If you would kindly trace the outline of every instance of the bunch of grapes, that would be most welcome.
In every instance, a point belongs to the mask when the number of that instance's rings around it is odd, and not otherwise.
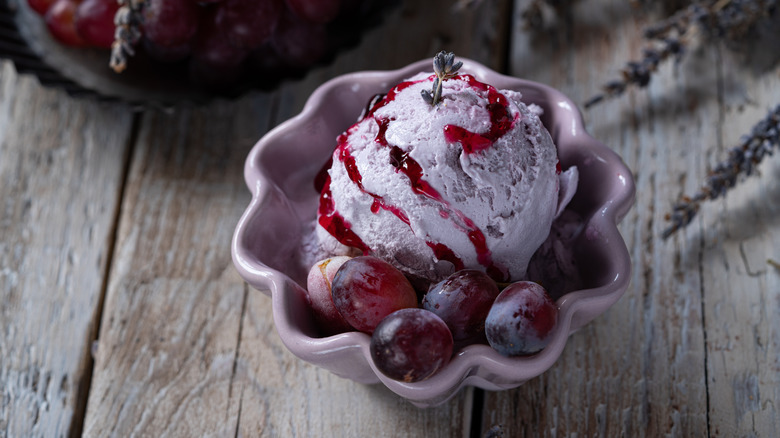
[[[353,330],[361,331],[371,335],[370,352],[376,368],[389,377],[407,382],[414,382],[426,379],[448,364],[455,350],[474,343],[487,343],[503,356],[529,355],[541,351],[550,340],[558,319],[558,308],[543,288],[535,282],[517,281],[500,290],[498,284],[482,271],[468,269],[459,271],[419,294],[402,272],[385,261],[369,256],[355,257],[335,257],[318,262],[310,271],[307,283],[310,303],[314,318],[324,333],[333,334]]]
[[[136,50],[144,51],[152,60],[164,63],[184,65],[194,83],[206,85],[231,84],[249,74],[275,79],[304,71],[325,57],[337,42],[332,28],[335,20],[355,14],[363,2],[356,0],[118,0],[27,0],[31,8],[43,16],[50,33],[61,43],[67,46],[109,48],[121,43],[131,55]]]

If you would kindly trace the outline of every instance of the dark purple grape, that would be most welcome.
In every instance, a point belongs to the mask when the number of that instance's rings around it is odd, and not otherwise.
[[[396,311],[384,318],[373,333],[370,345],[371,356],[377,368],[390,378],[406,382],[417,382],[427,378],[449,363],[453,350],[453,338],[446,324],[435,314],[423,309],[411,308]]]
[[[417,307],[416,292],[406,278],[399,270],[388,263],[375,257],[367,256],[361,256],[346,261],[339,269],[333,279],[332,290],[333,303],[347,322],[356,329],[368,333],[372,333],[381,320],[394,311],[405,308]]]
[[[188,44],[198,31],[199,15],[201,7],[191,0],[147,0],[142,10],[143,20],[143,33],[146,38],[158,46],[165,47],[178,47]]]
[[[341,0],[286,0],[288,7],[299,17],[312,23],[324,24],[329,22],[336,18],[339,12],[341,5]]]
[[[80,36],[89,44],[96,47],[110,48],[114,41],[115,33],[114,17],[119,7],[117,0],[85,0],[77,6],[74,18],[76,29]]]
[[[216,19],[218,27],[231,43],[237,46],[251,50],[259,47],[269,39],[276,27],[283,10],[282,0],[226,0],[218,5]]]
[[[291,13],[287,13],[282,16],[270,41],[272,47],[288,66],[303,68],[312,66],[324,56],[327,50],[327,42],[328,36],[325,26],[309,23],[295,16]]]
[[[192,48],[189,44],[181,45],[183,46],[170,47],[160,46],[144,38],[141,41],[145,52],[154,59],[160,62],[167,63],[171,63],[181,61],[187,58],[192,53]]]
[[[454,340],[458,343],[467,343],[483,341],[484,337],[485,320],[495,299],[500,294],[497,284],[484,272],[469,269],[455,272],[446,279],[432,287],[424,297],[422,303],[422,307],[436,314],[443,319],[452,332]]]
[[[226,35],[221,32],[216,23],[216,10],[212,7],[206,7],[198,26],[199,30],[193,42],[193,49],[190,64],[190,72],[192,81],[199,84],[212,87],[228,86],[239,79],[243,72],[243,62],[248,54],[247,50],[238,47],[230,43]]]
[[[546,292],[544,288],[536,283],[528,281],[522,281],[511,284],[501,292],[495,301],[486,319],[485,330],[489,344],[497,351],[504,356],[512,356],[533,354],[543,349],[549,342],[558,318],[558,308]]]

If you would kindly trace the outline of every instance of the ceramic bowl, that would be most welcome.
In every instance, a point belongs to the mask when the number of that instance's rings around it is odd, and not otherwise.
[[[269,296],[276,328],[282,341],[295,356],[344,377],[367,384],[380,382],[399,395],[422,407],[443,403],[468,384],[491,391],[512,388],[546,371],[559,357],[570,334],[605,311],[623,295],[629,282],[630,266],[629,253],[616,225],[632,206],[635,190],[632,174],[617,154],[585,132],[581,114],[573,102],[561,93],[545,85],[499,74],[471,60],[459,58],[465,63],[460,71],[501,89],[513,89],[522,92],[524,102],[537,104],[545,110],[542,119],[557,146],[563,169],[576,164],[581,175],[578,190],[568,207],[583,219],[581,230],[569,249],[581,276],[581,285],[557,298],[559,321],[549,345],[536,355],[511,358],[502,356],[487,345],[470,345],[456,352],[449,364],[427,380],[406,384],[384,376],[373,364],[369,350],[370,337],[365,333],[351,332],[330,336],[321,336],[312,320],[306,298],[306,275],[310,267],[303,264],[300,244],[306,225],[315,219],[319,195],[314,189],[313,180],[335,148],[337,136],[353,124],[371,97],[422,71],[431,71],[431,60],[424,60],[397,70],[360,72],[340,76],[320,86],[311,96],[300,114],[274,128],[254,146],[245,163],[245,181],[252,194],[251,202],[238,223],[232,242],[232,257],[239,273],[250,285]]]

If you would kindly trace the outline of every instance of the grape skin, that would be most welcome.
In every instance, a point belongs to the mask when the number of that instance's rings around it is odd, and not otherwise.
[[[202,16],[199,25],[199,31],[193,42],[193,50],[190,62],[190,77],[192,81],[204,86],[214,87],[227,86],[231,83],[239,80],[243,72],[243,63],[249,51],[232,45],[226,35],[219,30],[216,21],[216,8],[208,7]]]
[[[453,352],[453,338],[445,322],[433,313],[420,308],[410,308],[396,311],[384,318],[373,333],[370,345],[370,352],[375,365],[382,373],[393,379],[409,383],[423,381],[448,364]]]
[[[283,10],[282,0],[224,0],[218,7],[216,21],[219,31],[224,34],[233,45],[251,50],[259,47],[269,39],[276,27]]]
[[[416,292],[403,274],[397,269],[388,263],[372,256],[360,256],[345,262],[339,269],[333,278],[332,287],[332,295],[334,304],[346,321],[357,330],[371,334],[384,317],[397,310],[417,307],[417,301]]]
[[[469,269],[456,272],[441,282],[433,286],[423,298],[422,307],[438,315],[449,327],[457,344],[467,344],[485,341],[484,329],[485,325],[485,320],[495,299],[499,294],[498,286],[487,274],[481,271]]]
[[[286,0],[287,6],[298,16],[311,23],[324,24],[329,22],[336,18],[341,7],[341,0]]]
[[[198,31],[199,18],[201,7],[190,0],[147,0],[142,11],[143,17],[143,31],[144,37],[160,47],[178,47],[189,44]]]
[[[116,0],[85,0],[77,6],[75,17],[75,23],[76,29],[80,36],[89,44],[96,47],[110,48],[114,40],[115,30],[115,26],[113,20],[119,5]]]
[[[28,5],[37,13],[42,16],[45,15],[48,10],[55,2],[55,0],[28,0]]]
[[[536,283],[528,281],[520,281],[510,285],[500,293],[493,304],[485,322],[485,331],[489,344],[502,355],[507,356],[529,355],[542,350],[549,342],[558,318],[558,308],[546,292],[544,288]]]
[[[329,335],[348,331],[352,328],[335,307],[331,292],[333,279],[338,269],[351,257],[343,256],[339,256],[330,258],[317,262],[311,269],[307,278],[307,289],[309,300],[317,325],[324,333]]]
[[[282,16],[270,41],[271,46],[288,66],[298,68],[304,68],[312,65],[326,54],[328,33],[323,25],[311,24],[289,12]]]
[[[47,11],[44,17],[45,22],[50,33],[61,43],[70,46],[85,46],[85,41],[81,37],[76,30],[74,19],[77,7],[77,2],[70,0],[56,0]]]

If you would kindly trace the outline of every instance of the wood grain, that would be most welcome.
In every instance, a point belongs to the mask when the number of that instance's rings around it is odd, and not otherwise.
[[[666,243],[658,237],[665,226],[664,215],[681,192],[692,193],[702,181],[714,155],[723,155],[724,145],[734,143],[749,125],[747,116],[732,120],[724,100],[735,100],[734,107],[749,107],[754,121],[774,102],[779,102],[776,70],[751,79],[746,71],[728,72],[725,48],[715,45],[692,50],[680,65],[664,65],[646,90],[633,91],[615,101],[607,102],[585,114],[590,132],[617,151],[635,172],[637,203],[621,226],[633,259],[632,283],[623,299],[604,315],[572,336],[560,360],[549,372],[514,391],[487,395],[483,423],[502,423],[508,435],[565,436],[576,434],[603,436],[775,436],[777,432],[777,403],[776,356],[771,354],[780,322],[770,317],[776,312],[776,275],[763,261],[756,269],[760,271],[750,298],[736,295],[749,281],[733,272],[743,264],[739,246],[745,242],[724,243],[723,217],[713,218],[712,208],[732,210],[728,202],[706,206],[698,222]],[[641,54],[641,29],[654,18],[638,14],[620,1],[589,1],[580,3],[564,21],[564,29],[549,38],[534,38],[517,31],[512,48],[512,74],[549,83],[581,102],[594,94],[600,84],[618,75],[623,63]],[[771,213],[774,203],[757,196],[767,183],[751,182],[740,189],[753,200],[761,225],[759,238],[751,239],[754,264],[769,257],[780,230]],[[723,353],[723,345],[737,346],[734,337],[750,340],[739,344],[738,353]],[[742,97],[726,96],[726,83],[746,92]],[[722,329],[725,308],[730,310],[728,336]],[[755,232],[743,214],[739,220],[751,236]]]
[[[660,239],[665,213],[680,194],[694,192],[715,162],[771,107],[780,102],[780,73],[775,52],[780,34],[767,33],[757,42],[735,48],[720,43],[690,50],[679,65],[664,64],[649,86],[600,105],[585,114],[589,132],[619,153],[635,172],[637,203],[620,226],[633,259],[632,281],[625,296],[609,311],[571,336],[562,357],[548,372],[514,390],[495,392],[467,389],[437,409],[417,409],[379,385],[359,385],[307,364],[289,353],[275,332],[269,298],[245,285],[233,268],[229,247],[233,229],[251,197],[243,182],[243,162],[252,145],[271,127],[298,113],[311,92],[324,81],[349,71],[397,68],[447,49],[516,76],[548,83],[581,103],[618,74],[624,62],[642,53],[641,29],[655,19],[620,0],[579,0],[553,30],[534,35],[522,29],[522,0],[483,1],[457,12],[453,0],[405,1],[355,47],[341,54],[333,63],[271,93],[253,93],[237,100],[134,115],[128,107],[71,98],[17,74],[8,63],[0,62],[0,414],[0,437],[88,435],[92,436],[418,436],[447,437],[480,436],[498,424],[505,436],[779,436],[780,428],[780,270],[771,261],[780,261],[780,162],[772,157],[760,166],[762,177],[747,180],[722,200],[706,204],[692,225],[666,242]],[[94,368],[89,350],[97,337]]]
[[[706,368],[709,405],[710,433],[716,436],[780,436],[780,317],[780,272],[767,261],[780,259],[780,162],[775,155],[760,166],[761,176],[745,180],[721,201],[707,205],[692,237],[700,240],[703,251],[701,262],[704,320],[706,324],[707,356]],[[727,149],[736,145],[749,126],[765,116],[767,111],[780,103],[780,68],[776,63],[767,70],[764,58],[780,40],[780,28],[775,28],[774,33],[766,34],[754,44],[730,48],[723,45],[719,46],[718,118],[712,120],[721,142],[713,145],[706,162],[711,168],[715,161],[725,157]]]
[[[256,96],[233,102],[221,102],[202,108],[179,108],[170,114],[150,110],[144,116],[135,148],[120,220],[118,240],[107,295],[85,425],[85,436],[174,436],[233,435],[239,414],[229,403],[242,310],[247,289],[233,268],[229,248],[233,227],[250,198],[242,178],[243,159],[269,121],[269,96]]]
[[[63,92],[43,89],[32,77],[20,77],[8,62],[0,63],[0,254],[0,419],[0,436],[51,437],[67,436],[82,423],[91,369],[90,346],[96,334],[117,209],[119,204],[132,118],[131,110],[120,105],[106,105],[68,98]]]

